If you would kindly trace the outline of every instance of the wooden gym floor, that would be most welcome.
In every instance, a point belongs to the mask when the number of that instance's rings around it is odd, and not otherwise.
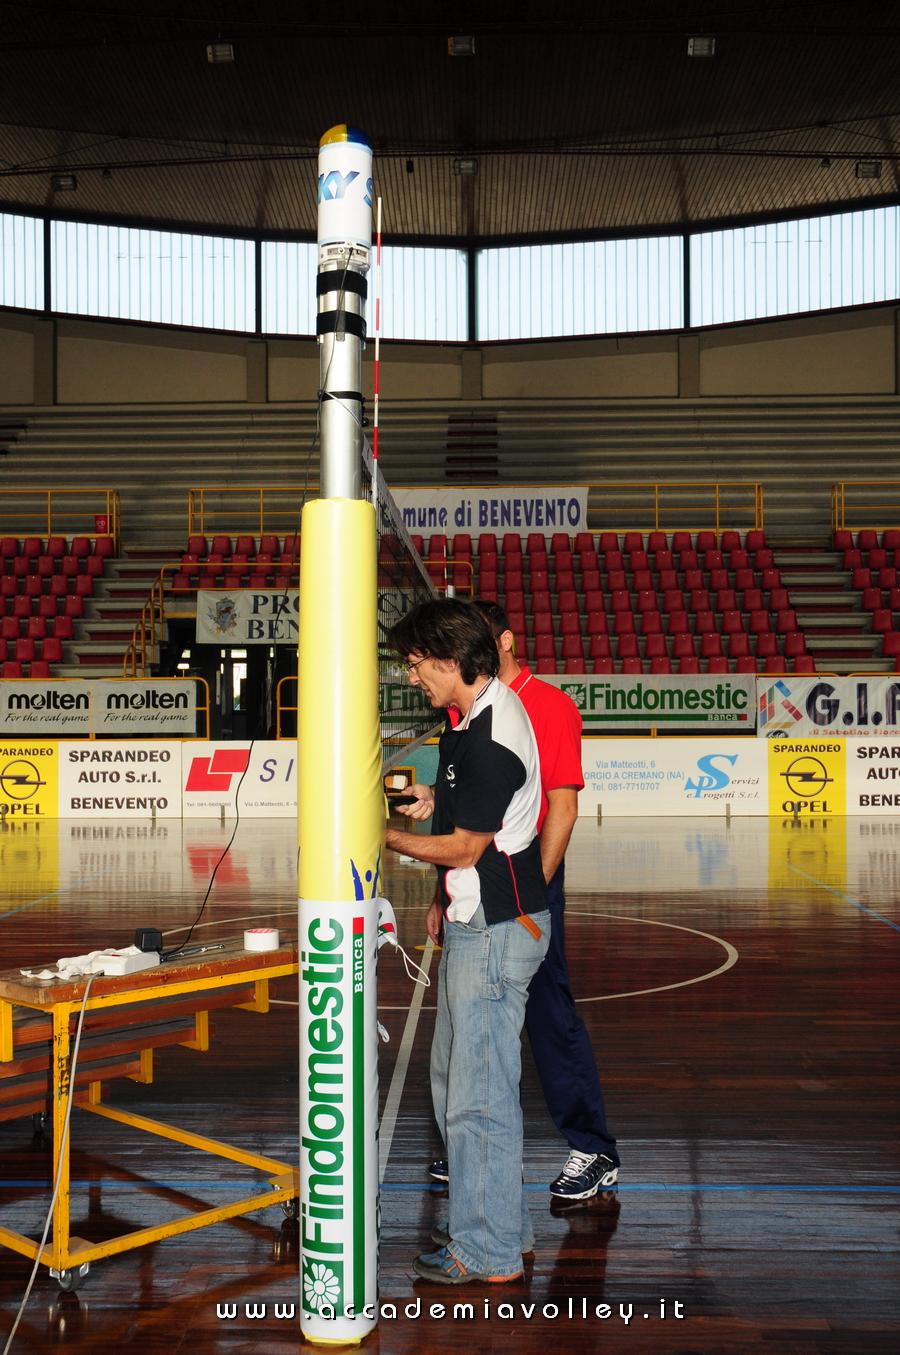
[[[438,1146],[430,1115],[427,1062],[435,998],[427,991],[419,1012],[398,957],[382,951],[379,1012],[392,1037],[381,1057],[383,1191],[380,1282],[382,1303],[397,1303],[363,1348],[384,1353],[443,1350],[585,1351],[885,1355],[900,1348],[898,1265],[898,956],[900,952],[900,820],[606,820],[581,819],[569,853],[567,939],[574,986],[592,1035],[623,1164],[619,1189],[566,1211],[552,1208],[546,1186],[565,1158],[525,1054],[526,1179],[538,1237],[534,1262],[521,1286],[446,1290],[414,1279],[411,1262],[447,1209],[442,1191],[427,1182],[424,1167]],[[296,1292],[297,1230],[275,1208],[96,1264],[78,1294],[63,1294],[42,1270],[12,1351],[135,1351],[145,1355],[266,1355],[302,1346],[296,1323],[274,1314]],[[0,828],[0,970],[129,940],[135,924],[157,925],[175,935],[193,918],[230,828],[211,821],[67,823]],[[161,1050],[154,1084],[114,1083],[108,1100],[289,1161],[296,1156],[296,1002],[283,980],[270,1014],[222,1013],[210,1053]],[[220,1202],[247,1176],[231,1166],[76,1113],[73,1118],[74,1231],[93,1240],[145,1225],[189,1201]],[[219,939],[260,920],[294,933],[296,847],[293,822],[244,821],[195,937]],[[39,1236],[49,1196],[47,1143],[33,1137],[31,1119],[0,1124],[0,1223]],[[429,872],[390,861],[386,882],[408,950],[421,943]],[[4,1251],[0,1255],[0,1339],[9,1331],[31,1266]],[[474,1319],[428,1317],[430,1303],[474,1302]],[[419,1299],[423,1316],[403,1315]]]

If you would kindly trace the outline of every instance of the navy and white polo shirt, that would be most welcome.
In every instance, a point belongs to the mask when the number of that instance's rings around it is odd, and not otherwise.
[[[449,921],[468,922],[482,903],[488,925],[546,909],[546,892],[536,832],[541,793],[538,753],[533,730],[521,701],[497,678],[492,678],[478,694],[466,718],[455,729],[448,725],[440,740],[432,832],[447,835],[457,827],[476,833],[494,833],[494,838],[475,867],[437,869],[442,902]]]

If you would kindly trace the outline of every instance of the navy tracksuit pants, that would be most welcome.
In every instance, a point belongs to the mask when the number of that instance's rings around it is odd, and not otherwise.
[[[551,915],[551,935],[548,953],[530,983],[526,1008],[525,1023],[534,1059],[551,1118],[570,1147],[589,1154],[606,1154],[618,1167],[619,1161],[615,1140],[608,1132],[598,1071],[589,1035],[572,997],[564,943],[564,866],[562,862],[547,887],[548,903]]]

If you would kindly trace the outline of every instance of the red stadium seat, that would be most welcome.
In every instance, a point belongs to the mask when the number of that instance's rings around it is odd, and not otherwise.
[[[684,603],[684,595],[680,589],[675,588],[664,590],[662,600],[662,612],[667,613],[685,610]]]
[[[590,670],[594,675],[611,675],[614,671],[614,666],[612,658],[608,656],[602,656],[591,661]]]
[[[651,674],[670,674],[672,671],[672,665],[669,657],[667,655],[651,658],[650,663],[649,670]]]
[[[755,551],[765,547],[766,543],[765,534],[763,530],[759,529],[754,529],[747,532],[745,539],[745,548],[750,551]]]
[[[41,616],[32,616],[28,618],[26,625],[26,637],[36,640],[43,639],[47,632],[47,619]]]
[[[675,566],[673,551],[666,549],[655,551],[652,556],[652,566],[658,573],[666,569],[673,569]]]
[[[33,660],[29,666],[29,677],[33,679],[44,679],[50,676],[49,664],[43,660]]]
[[[592,659],[599,659],[611,656],[611,647],[608,635],[595,633],[590,636],[589,643],[589,654]],[[898,654],[900,654],[900,648],[898,648]]]
[[[722,647],[721,636],[717,633],[706,633],[701,635],[700,640],[700,658],[710,658],[719,656],[722,652]]]
[[[642,551],[644,548],[644,542],[642,533],[637,531],[627,531],[624,536],[623,546],[626,553],[631,553],[635,551]]]
[[[727,553],[726,558],[727,568],[733,572],[740,568],[748,568],[751,564],[749,553],[742,549],[734,549]]]
[[[872,629],[877,633],[884,633],[894,631],[893,620],[891,609],[886,608],[879,608],[872,613]]]
[[[728,587],[730,582],[728,571],[723,567],[715,567],[710,569],[707,576],[708,582],[708,586],[711,591],[717,592]]]
[[[714,656],[709,658],[706,664],[706,671],[711,674],[724,674],[729,672],[729,664],[728,659],[723,656]]]
[[[878,547],[878,534],[875,529],[859,529],[857,535],[856,544],[859,549],[867,552]]]
[[[624,634],[619,637],[616,648],[617,656],[620,660],[628,658],[638,657],[640,652],[637,637],[633,634]]]
[[[879,587],[867,587],[862,590],[861,606],[864,610],[871,611],[882,606],[882,589]]]
[[[887,529],[882,533],[881,544],[884,549],[894,552],[900,551],[900,529]]]
[[[112,558],[115,552],[115,548],[113,540],[109,537],[99,536],[94,543],[94,556],[103,559]]]
[[[611,606],[613,613],[631,612],[631,599],[630,594],[624,587],[613,589],[611,593]]]
[[[667,633],[671,636],[690,633],[689,620],[687,612],[682,610],[670,612],[667,622]]]
[[[750,634],[757,634],[770,630],[770,623],[768,610],[764,609],[756,609],[750,613],[749,618],[748,627]]]
[[[580,657],[572,657],[564,658],[564,673],[573,675],[582,674],[586,671],[583,655]]]
[[[611,550],[603,554],[601,563],[604,571],[608,573],[613,570],[624,570],[625,564],[624,557],[620,551],[616,550]]]
[[[576,552],[583,554],[586,551],[593,553],[595,552],[595,547],[593,535],[587,531],[579,531],[576,535],[574,544]]]
[[[740,656],[737,660],[735,667],[736,672],[742,674],[755,674],[757,671],[757,660],[750,654]]]
[[[683,571],[682,580],[684,590],[689,593],[706,586],[702,571],[698,568],[691,568]]]
[[[752,554],[753,565],[756,570],[761,571],[767,568],[774,568],[774,555],[772,550],[768,548],[757,549]]]
[[[55,636],[48,636],[42,641],[41,650],[42,658],[47,661],[53,663],[61,662],[63,658],[63,649],[61,639]]]
[[[607,584],[607,589],[611,592],[615,590],[625,590],[627,587],[626,575],[624,569],[608,570],[606,582]]]
[[[478,544],[478,551],[479,559],[488,556],[496,556],[498,552],[497,539],[495,533],[483,533],[479,535]]]
[[[521,556],[522,553],[521,540],[518,534],[512,533],[505,533],[502,539],[502,545],[501,549],[503,557],[516,556]]]
[[[75,596],[83,598],[92,596],[94,589],[94,577],[87,575],[80,575],[74,581],[74,587],[73,591]]]
[[[21,594],[12,599],[12,607],[11,612],[12,616],[18,619],[23,619],[31,616],[32,606],[32,599],[28,596]]]
[[[748,588],[743,591],[741,602],[741,610],[748,613],[755,611],[764,609],[764,604],[762,590],[758,588]]]
[[[222,535],[215,535],[212,540],[210,552],[210,556],[216,556],[222,560],[229,558],[232,554],[232,544],[230,536]]]
[[[704,530],[697,533],[694,545],[698,553],[702,553],[717,549],[718,545],[717,538],[715,532],[708,530]]]
[[[695,655],[695,642],[693,637],[689,634],[678,634],[673,637],[672,644],[672,657],[678,659],[693,658]]]
[[[587,614],[586,633],[588,636],[597,635],[606,635],[608,632],[608,625],[605,611],[592,611]]]
[[[626,552],[628,567],[633,571],[649,569],[650,565],[648,554],[643,548],[637,548]]]
[[[564,660],[576,658],[583,663],[584,655],[584,647],[582,638],[580,634],[564,633],[561,639],[561,656]]]
[[[691,590],[688,600],[688,609],[694,613],[711,611],[710,594],[707,588],[702,587]]]
[[[536,637],[541,636],[553,635],[554,631],[552,614],[548,611],[535,613],[532,618],[532,632]]]
[[[36,654],[36,649],[35,640],[29,637],[21,637],[16,640],[14,649],[15,661],[22,663],[28,663],[32,662]]]
[[[547,546],[545,537],[541,533],[531,532],[527,534],[526,545],[526,553],[530,556],[534,554],[547,555]]]
[[[50,619],[56,617],[57,605],[57,597],[51,594],[40,597],[38,604],[38,616],[46,619]]]
[[[35,574],[27,576],[24,580],[23,595],[29,598],[40,597],[43,590],[43,581],[41,577]],[[42,560],[47,557],[41,557]]]
[[[672,535],[670,546],[674,552],[680,552],[683,550],[692,548],[692,538],[690,532],[679,530]]]
[[[655,597],[655,592],[652,572],[648,569],[643,568],[634,570],[632,578],[632,588],[636,593],[653,591]]]
[[[784,658],[778,655],[774,655],[765,659],[762,669],[765,674],[784,674],[786,671],[786,664]]]
[[[557,590],[574,590],[575,586],[574,572],[571,566],[565,568],[561,563],[557,568],[555,581]]]
[[[717,632],[716,618],[712,612],[707,610],[696,612],[694,619],[694,634],[706,636],[705,635]]]
[[[29,559],[35,559],[44,553],[44,543],[42,538],[38,537],[28,537],[23,540],[22,549],[22,555]]]
[[[64,601],[64,614],[71,618],[79,618],[83,616],[84,612],[84,597],[76,595],[68,595]]]
[[[853,547],[853,535],[851,531],[846,529],[836,529],[833,535],[833,546],[835,550],[842,552]]]
[[[773,656],[778,653],[777,636],[771,632],[764,632],[756,635],[755,648],[756,659],[759,660]]]
[[[783,587],[771,589],[768,596],[768,610],[774,612],[789,609],[791,605],[788,590]]]
[[[797,656],[794,661],[793,670],[796,674],[813,674],[817,672],[815,660],[811,655],[805,654]]]
[[[900,657],[900,632],[891,631],[883,633],[882,646],[882,655],[886,657]]]
[[[720,613],[733,610],[739,610],[735,590],[730,588],[717,589],[714,600],[715,604],[715,610]]]
[[[640,615],[640,629],[642,634],[646,636],[661,635],[663,630],[662,619],[659,612],[655,611],[649,611]]]
[[[725,564],[723,553],[717,549],[705,549],[702,553],[702,560],[703,568],[710,572],[723,569]]]
[[[560,612],[560,635],[573,635],[581,637],[581,625],[580,616],[577,612],[571,611]]]
[[[781,578],[779,569],[773,566],[764,568],[760,571],[760,580],[761,586],[764,592],[769,592],[774,588],[781,586]]]
[[[655,591],[651,589],[644,589],[638,593],[637,600],[637,609],[640,614],[653,613],[657,613],[659,609],[657,596]]]
[[[797,631],[798,627],[796,613],[794,609],[790,608],[785,608],[777,611],[775,615],[775,630],[778,635],[785,635]]]
[[[724,635],[732,635],[743,631],[743,625],[741,615],[736,609],[722,614],[721,630]]]
[[[568,611],[578,611],[578,605],[577,595],[574,589],[567,589],[558,591],[557,605],[560,613]]]
[[[744,632],[729,635],[728,654],[731,659],[736,659],[744,657],[750,653],[749,638]]]
[[[19,637],[20,625],[19,620],[11,616],[7,616],[0,619],[0,637],[5,641],[14,641]]]
[[[795,658],[806,653],[806,646],[805,637],[801,632],[797,631],[795,632],[786,634],[783,653],[786,658]]]
[[[601,587],[599,570],[596,568],[584,568],[582,574],[582,589],[586,592],[589,590],[597,590]]]
[[[636,656],[630,656],[621,661],[621,673],[630,675],[641,674],[643,670],[642,660]]]
[[[658,591],[665,592],[681,588],[677,570],[673,568],[660,569],[657,580]]]
[[[676,553],[679,566],[683,571],[700,568],[700,562],[698,554],[694,549],[686,549]]]
[[[680,674],[689,675],[696,675],[700,673],[700,664],[698,659],[692,655],[683,657],[678,660],[677,670]]]
[[[611,551],[619,551],[619,542],[617,533],[607,531],[600,533],[597,543],[598,552],[605,554]]]
[[[557,673],[557,664],[555,658],[543,657],[536,661],[536,672],[540,675],[551,675]]]
[[[0,539],[0,559],[10,559],[19,554],[19,542],[17,538],[13,537],[4,537]]]
[[[665,638],[660,632],[648,635],[646,639],[644,653],[646,658],[650,659],[654,659],[662,657],[668,657],[667,643]]]
[[[666,534],[658,530],[654,530],[649,533],[647,539],[646,548],[649,553],[654,553],[668,549],[668,544]]]
[[[23,676],[23,668],[21,662],[8,660],[2,663],[2,669],[0,669],[0,675],[4,679],[10,680],[21,679]]]
[[[67,615],[57,616],[54,622],[54,636],[63,640],[72,639],[74,632],[74,625],[72,617]]]
[[[729,553],[735,550],[741,549],[741,540],[739,532],[732,530],[727,530],[722,532],[719,543],[720,549],[724,552]]]
[[[531,611],[536,612],[551,612],[551,596],[549,590],[538,590],[531,593]],[[524,590],[520,587],[507,587],[505,591],[507,606],[515,610],[525,611],[524,600]]]
[[[635,633],[635,619],[631,611],[614,613],[610,619],[609,624],[611,632],[620,635]]]

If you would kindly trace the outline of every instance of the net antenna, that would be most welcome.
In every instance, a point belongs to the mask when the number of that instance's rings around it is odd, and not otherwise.
[[[376,226],[374,280],[375,306],[373,385],[372,459],[377,469],[379,454],[379,408],[380,386],[380,350],[381,328],[382,282],[382,197],[378,196],[376,206]],[[375,504],[376,483],[373,475],[372,485],[373,501]]]

